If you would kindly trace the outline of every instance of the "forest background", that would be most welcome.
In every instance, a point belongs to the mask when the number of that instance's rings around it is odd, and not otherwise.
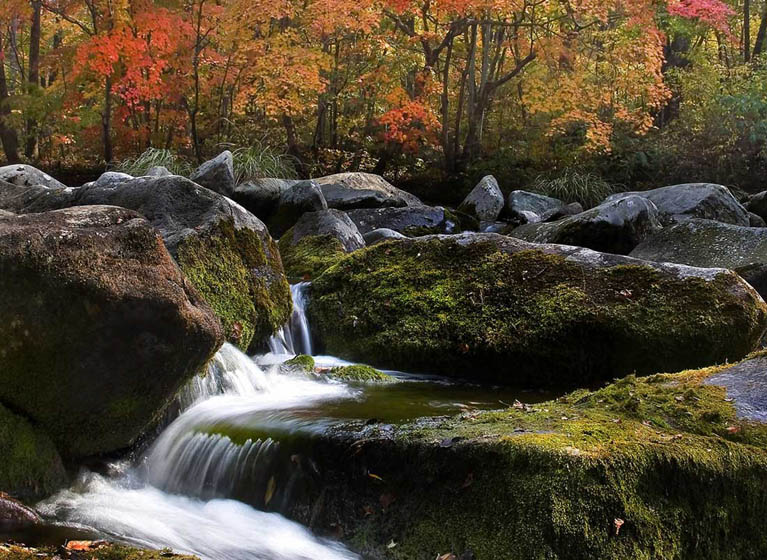
[[[559,188],[583,188],[595,199],[608,192],[683,182],[715,182],[745,191],[764,190],[767,152],[767,0],[179,0],[4,0],[0,6],[0,138],[5,161],[28,161],[75,185],[110,167],[130,171],[157,163],[182,174],[224,149],[232,149],[240,181],[262,176],[309,177],[344,171],[374,171],[430,201],[455,202],[483,175],[493,173],[504,187],[552,192]]]

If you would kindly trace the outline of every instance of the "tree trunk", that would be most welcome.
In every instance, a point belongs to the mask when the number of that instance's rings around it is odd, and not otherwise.
[[[767,36],[767,3],[765,3],[764,9],[762,13],[760,24],[757,34],[753,52],[753,57],[757,57],[763,53],[765,44],[765,40]]]
[[[443,79],[441,99],[441,114],[442,126],[441,139],[445,161],[445,169],[450,172],[454,166],[452,148],[452,143],[450,135],[449,110],[449,72],[451,60],[453,44],[452,38],[447,47],[443,71]]]
[[[33,11],[30,32],[29,59],[29,69],[28,74],[29,92],[32,96],[40,86],[39,64],[40,58],[41,16],[42,2],[38,0],[33,0],[32,5]],[[26,158],[36,158],[38,154],[38,124],[34,118],[27,119],[27,137],[25,151]]]
[[[10,109],[7,104],[9,96],[6,77],[2,44],[2,36],[0,36],[0,140],[8,163],[16,163],[20,161],[18,150],[18,139],[15,130],[7,124],[6,119],[10,113]]]
[[[751,39],[750,38],[750,0],[744,0],[744,16],[743,33],[744,55],[744,61],[749,62],[751,57],[750,48]]]
[[[113,159],[113,153],[111,137],[111,116],[112,94],[112,86],[111,77],[108,76],[105,81],[105,86],[104,109],[102,115],[102,136],[104,147],[104,159],[106,164],[110,164]]]

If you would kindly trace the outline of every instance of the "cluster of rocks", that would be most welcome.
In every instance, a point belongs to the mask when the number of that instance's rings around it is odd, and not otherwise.
[[[691,184],[613,195],[591,209],[520,189],[506,195],[492,176],[484,177],[456,209],[427,205],[374,174],[344,173],[303,181],[268,178],[238,184],[231,153],[224,152],[185,178],[156,167],[140,178],[112,171],[81,187],[68,187],[31,166],[17,165],[0,169],[0,379],[0,489],[28,501],[50,493],[66,481],[66,466],[129,448],[158,419],[181,385],[203,367],[225,340],[254,351],[291,316],[289,281],[312,280],[309,317],[319,349],[350,360],[533,388],[584,388],[632,374],[644,375],[738,361],[756,349],[767,328],[767,248],[767,191],[740,203],[723,185]],[[656,385],[635,385],[625,392],[618,383],[613,390],[597,395],[582,391],[543,410],[460,419],[454,426],[477,465],[490,465],[487,482],[462,455],[458,485],[470,495],[512,472],[518,499],[554,500],[534,478],[540,465],[565,487],[580,487],[585,470],[570,440],[588,453],[616,459],[629,479],[635,474],[652,478],[655,466],[671,464],[661,454],[644,455],[656,442],[645,438],[633,392],[652,392]],[[406,486],[413,472],[396,469],[387,457],[433,469],[442,461],[446,430],[412,426],[393,438],[366,431],[348,437],[373,442],[355,458],[354,473],[382,472]],[[682,396],[697,395],[686,410],[697,420],[658,417],[667,433],[683,422],[684,436],[707,450],[709,431],[728,438],[737,416],[704,416],[695,402],[731,408],[703,392],[709,372],[663,382],[692,384]],[[370,476],[350,474],[334,452],[325,457],[327,472],[338,471],[336,496],[354,503],[367,498]],[[535,556],[559,554],[567,545],[533,538],[536,526],[554,518],[533,508],[515,507],[521,536],[548,549],[524,550]],[[612,507],[627,508],[647,497],[634,488],[622,502],[603,497],[587,504],[590,516]],[[34,523],[34,513],[0,493],[0,516]],[[423,514],[465,541],[452,549],[464,553],[472,537],[449,516]],[[335,510],[329,513],[299,504],[291,515],[300,519],[307,510],[322,523],[360,517]],[[445,511],[439,488],[426,485],[426,495],[407,506]],[[641,468],[618,453],[608,433],[616,417],[626,452],[641,454]],[[692,465],[707,479],[731,485],[732,481],[709,463]],[[531,435],[532,447],[512,442],[516,427]],[[579,538],[605,533],[592,517]],[[325,449],[348,449],[349,441],[336,433]],[[472,505],[465,518],[485,523],[483,506]],[[580,415],[591,417],[580,432],[565,421]],[[602,403],[618,396],[622,408],[604,413]],[[389,535],[408,546],[420,539],[404,533]],[[471,545],[491,558],[489,540]],[[419,524],[428,542],[446,542]],[[669,467],[670,474],[692,483],[694,477]],[[603,554],[612,543],[584,543]],[[665,415],[681,402],[675,397],[661,409]],[[659,386],[654,403],[669,393],[668,384]],[[738,449],[748,464],[763,460]],[[515,544],[500,540],[503,557]],[[355,519],[349,532],[365,531]],[[475,431],[473,421],[493,425]]]

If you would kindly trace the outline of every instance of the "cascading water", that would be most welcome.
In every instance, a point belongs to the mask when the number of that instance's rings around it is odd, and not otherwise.
[[[323,484],[311,456],[316,435],[335,423],[351,420],[404,421],[422,416],[451,414],[470,408],[494,408],[501,402],[512,402],[519,394],[506,395],[492,387],[482,395],[475,386],[463,387],[421,376],[398,374],[399,382],[363,386],[333,381],[309,374],[281,371],[279,364],[295,353],[312,353],[306,311],[307,283],[291,287],[295,303],[290,323],[270,343],[271,353],[258,359],[261,366],[229,344],[224,344],[210,364],[206,375],[194,378],[178,395],[175,408],[181,413],[164,429],[137,465],[112,465],[119,475],[108,477],[86,472],[72,488],[39,505],[40,511],[62,525],[95,531],[113,539],[151,548],[171,547],[178,552],[194,554],[206,560],[335,560],[357,558],[340,544],[317,538],[306,529],[271,511],[287,511],[303,485]],[[330,356],[314,356],[321,368],[346,363]]]
[[[307,298],[307,290],[310,284],[309,282],[303,282],[291,286],[294,308],[289,322],[274,335],[270,339],[268,345],[271,353],[280,355],[287,354],[293,355],[302,354],[312,355],[311,336],[306,312]]]
[[[254,504],[268,505],[274,492],[274,460],[280,456],[281,443],[267,436],[237,442],[217,429],[230,420],[259,414],[276,415],[285,410],[309,406],[320,401],[349,397],[353,392],[343,384],[321,381],[305,376],[281,374],[275,365],[266,372],[233,346],[225,344],[210,363],[206,375],[194,378],[178,395],[177,402],[182,413],[162,432],[139,465],[129,468],[115,479],[85,472],[73,487],[39,505],[40,511],[62,523],[81,528],[91,528],[112,538],[152,548],[171,547],[178,552],[194,554],[206,560],[260,560],[349,559],[357,557],[339,544],[314,537],[308,530],[275,513],[267,513],[228,498],[235,497]],[[281,353],[312,352],[305,312],[305,283],[292,288],[295,300],[295,312],[281,334],[282,347],[272,346]]]

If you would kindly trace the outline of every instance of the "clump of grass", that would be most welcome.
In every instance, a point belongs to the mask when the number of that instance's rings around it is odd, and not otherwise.
[[[569,203],[578,202],[586,208],[590,208],[599,204],[608,196],[620,191],[620,186],[610,184],[601,177],[593,173],[570,169],[555,177],[541,175],[536,178],[531,188],[535,192],[556,198]]]
[[[240,184],[249,180],[260,178],[290,178],[295,177],[296,171],[291,157],[269,146],[256,143],[248,147],[244,147],[233,150],[233,158],[235,179],[236,183]]]
[[[135,176],[143,176],[152,168],[158,166],[162,166],[166,168],[173,174],[177,175],[188,176],[192,170],[192,166],[185,160],[169,150],[157,148],[149,148],[138,156],[134,158],[129,158],[121,161],[115,166],[115,170]]]

